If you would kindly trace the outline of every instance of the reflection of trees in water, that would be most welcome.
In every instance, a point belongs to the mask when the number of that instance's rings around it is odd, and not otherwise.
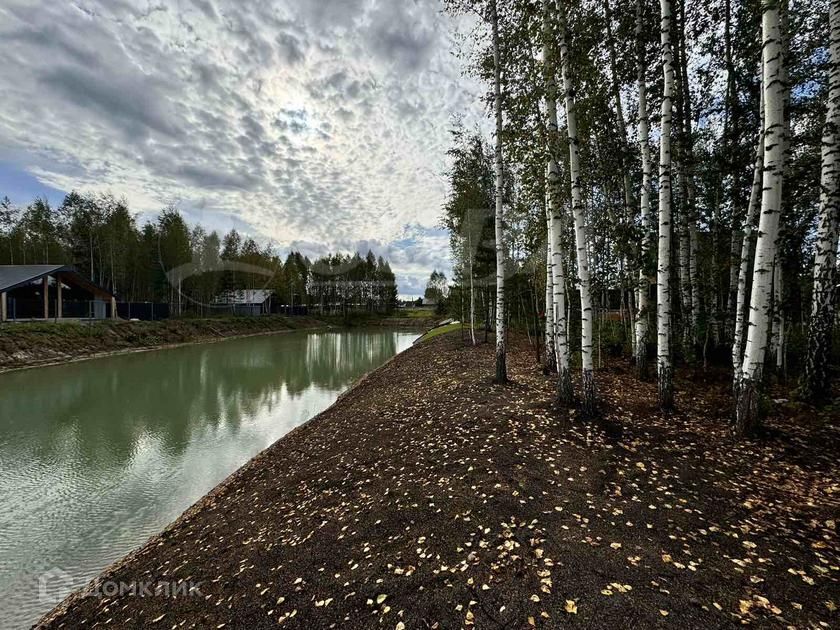
[[[295,398],[312,386],[335,392],[393,356],[397,350],[397,336],[393,332],[357,332],[300,334],[235,340],[214,344],[126,356],[0,376],[0,420],[2,427],[0,454],[4,448],[24,449],[47,460],[65,450],[68,436],[78,443],[72,446],[78,457],[105,465],[121,465],[136,449],[141,435],[152,434],[171,454],[181,454],[195,430],[217,429],[222,423],[235,429],[246,419],[264,412],[272,413],[281,401],[282,391]]]

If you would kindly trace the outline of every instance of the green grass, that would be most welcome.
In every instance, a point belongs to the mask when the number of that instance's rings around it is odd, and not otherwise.
[[[435,311],[430,309],[406,309],[402,310],[396,311],[395,316],[400,317],[422,319],[430,319],[435,317]]]
[[[435,328],[428,332],[419,339],[417,343],[423,342],[438,336],[452,332],[458,331],[462,328],[462,323],[453,323],[447,325]],[[464,328],[468,329],[469,325],[463,324]]]

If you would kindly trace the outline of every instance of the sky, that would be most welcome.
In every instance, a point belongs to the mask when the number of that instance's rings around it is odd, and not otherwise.
[[[233,228],[285,252],[293,248],[313,257],[331,251],[372,250],[390,260],[403,296],[420,295],[433,268],[449,271],[448,236],[438,225],[446,192],[446,157],[454,115],[475,126],[483,118],[482,87],[464,76],[455,38],[469,26],[442,13],[441,0],[42,0],[3,0],[0,11],[0,192],[21,205],[40,195],[59,203],[67,191],[108,192],[125,197],[142,222],[170,203],[176,205],[188,221],[223,232]]]

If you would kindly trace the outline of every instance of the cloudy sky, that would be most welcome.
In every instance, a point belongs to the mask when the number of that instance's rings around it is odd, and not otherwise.
[[[143,221],[171,202],[191,221],[222,232],[235,228],[285,251],[293,247],[313,256],[328,250],[372,249],[392,260],[403,295],[420,294],[432,267],[449,269],[447,235],[437,227],[446,189],[443,174],[453,115],[462,115],[470,125],[482,117],[479,86],[463,77],[454,39],[469,26],[442,14],[439,0],[3,0],[0,10],[0,192],[23,204],[40,194],[59,202],[67,190],[110,191],[126,198]]]

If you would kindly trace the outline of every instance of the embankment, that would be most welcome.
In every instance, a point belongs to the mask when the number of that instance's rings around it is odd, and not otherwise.
[[[838,564],[836,418],[807,421],[775,413],[764,441],[734,443],[727,434],[728,385],[678,380],[680,412],[665,417],[656,410],[656,383],[638,382],[619,362],[597,372],[603,415],[601,423],[583,424],[554,405],[555,385],[534,363],[526,342],[512,334],[508,346],[509,386],[493,385],[494,345],[466,346],[455,332],[414,346],[363,380],[333,406],[259,454],[138,551],[111,567],[83,594],[74,595],[42,620],[43,628],[371,628],[645,628],[836,627]],[[106,586],[147,583],[182,589],[179,596],[140,596],[130,590],[105,597]]]
[[[175,319],[151,322],[102,321],[87,323],[10,323],[0,326],[0,372],[24,368],[67,362],[119,353],[153,349],[183,344],[205,342],[234,337],[328,327],[326,323],[313,318],[272,316],[253,318],[241,317],[197,319]]]

